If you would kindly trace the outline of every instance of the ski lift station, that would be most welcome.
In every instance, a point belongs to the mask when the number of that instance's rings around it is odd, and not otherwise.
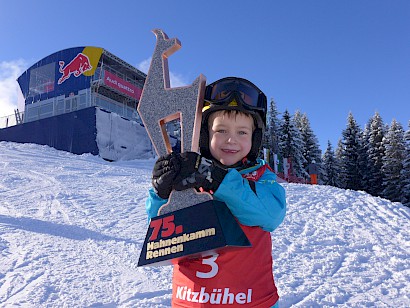
[[[103,48],[87,46],[71,48],[59,51],[44,58],[33,65],[28,69],[17,79],[25,104],[24,112],[15,111],[14,115],[0,119],[0,141],[10,141],[22,143],[33,143],[45,145],[77,154],[90,153],[108,160],[113,160],[143,158],[152,155],[152,147],[146,131],[137,112],[137,107],[146,78],[145,74]]]

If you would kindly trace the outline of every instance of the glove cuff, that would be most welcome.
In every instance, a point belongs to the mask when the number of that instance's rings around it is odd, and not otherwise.
[[[206,175],[206,178],[203,184],[205,190],[215,192],[218,188],[221,183],[228,172],[227,170],[214,164],[210,160],[203,158],[203,160],[206,160],[209,165],[208,164],[207,172],[202,174]],[[201,165],[203,164],[202,162]]]

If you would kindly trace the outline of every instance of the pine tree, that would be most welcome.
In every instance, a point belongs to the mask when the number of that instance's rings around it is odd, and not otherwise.
[[[338,176],[339,170],[337,160],[331,144],[329,140],[328,143],[327,148],[323,156],[322,161],[322,179],[323,185],[329,185],[337,187],[338,185],[338,179],[337,174]]]
[[[383,181],[384,175],[382,170],[384,153],[385,151],[383,143],[383,138],[385,134],[385,127],[381,117],[377,111],[371,121],[369,135],[369,142],[367,150],[368,161],[369,177],[369,183],[368,192],[375,196],[383,196]]]
[[[342,167],[342,160],[344,149],[343,142],[342,144],[342,139],[339,139],[338,142],[335,152],[335,157],[338,169],[338,173],[336,175],[336,187],[343,188],[347,185],[346,184],[344,181],[344,179],[341,173]]]
[[[308,170],[310,164],[315,163],[319,165],[319,169],[320,171],[321,163],[321,152],[318,140],[311,128],[309,120],[306,114],[302,114],[297,110],[294,116],[295,125],[299,130],[301,135],[303,148],[302,149],[302,154],[304,158],[305,162],[303,165],[304,170]],[[319,171],[319,176],[321,172]]]
[[[389,129],[383,141],[383,145],[385,149],[385,153],[383,160],[382,170],[385,175],[383,182],[384,189],[383,192],[383,196],[388,199],[395,202],[400,202],[403,191],[403,183],[401,175],[401,171],[403,170],[403,163],[405,156],[404,133],[402,125],[394,120],[393,120]]]
[[[279,154],[279,132],[280,122],[278,117],[278,113],[275,101],[272,98],[270,102],[270,107],[268,112],[268,116],[267,123],[264,136],[264,148],[269,149],[270,153],[270,161],[273,162],[273,153]]]
[[[307,172],[303,168],[304,159],[302,153],[302,142],[299,130],[297,129],[295,124],[288,111],[285,110],[281,124],[280,129],[279,147],[283,158],[291,158],[292,166],[294,174],[298,177],[306,178],[308,176]]]
[[[360,141],[359,154],[359,170],[361,178],[361,186],[364,191],[369,192],[370,186],[370,182],[369,161],[368,156],[367,151],[368,153],[369,140],[370,132],[371,120],[369,120],[364,129],[361,135]]]
[[[402,190],[402,195],[401,200],[402,204],[407,206],[410,207],[410,120],[408,123],[408,128],[406,132],[404,137],[405,149],[405,155],[403,163],[403,168],[401,172],[402,182],[403,187]]]
[[[318,140],[312,129],[311,130],[310,122],[306,114],[303,114],[301,120],[302,127],[301,131],[302,135],[302,139],[304,143],[304,147],[303,152],[304,152],[304,156],[307,161],[306,165],[313,163],[321,164],[321,152]]]
[[[280,128],[279,144],[280,150],[281,153],[284,158],[290,157],[293,151],[292,149],[293,143],[293,130],[290,115],[287,109],[283,114],[283,116]]]
[[[302,129],[302,113],[298,110],[297,109],[295,113],[293,116],[293,122],[295,126],[298,131],[300,138],[301,142],[301,146],[300,151],[301,149],[301,155],[303,156],[304,160],[304,161],[301,168],[302,169],[306,171],[307,172],[302,174],[304,174],[303,178],[306,180],[309,176],[307,170],[308,172],[308,165],[305,154],[305,142],[303,138]]]
[[[354,118],[352,114],[353,113],[349,113],[347,127],[342,133],[343,139],[342,138],[341,161],[341,176],[343,188],[357,190],[361,190],[361,178],[359,170],[358,155],[360,147],[360,137],[361,131]]]

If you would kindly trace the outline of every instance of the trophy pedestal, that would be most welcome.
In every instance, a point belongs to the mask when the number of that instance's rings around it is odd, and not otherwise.
[[[225,203],[213,200],[209,200],[190,207],[185,208],[163,215],[158,216],[152,219],[149,226],[139,260],[138,266],[154,266],[169,265],[177,263],[182,260],[192,258],[196,258],[218,252],[222,249],[236,249],[252,246]]]

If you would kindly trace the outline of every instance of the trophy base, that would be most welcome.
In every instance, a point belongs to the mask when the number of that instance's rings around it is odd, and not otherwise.
[[[183,260],[191,258],[196,258],[218,252],[222,249],[237,249],[252,246],[246,236],[225,203],[214,200],[210,200],[190,207],[185,208],[163,215],[158,216],[152,219],[150,223],[139,259],[138,266],[154,266],[171,265]]]

